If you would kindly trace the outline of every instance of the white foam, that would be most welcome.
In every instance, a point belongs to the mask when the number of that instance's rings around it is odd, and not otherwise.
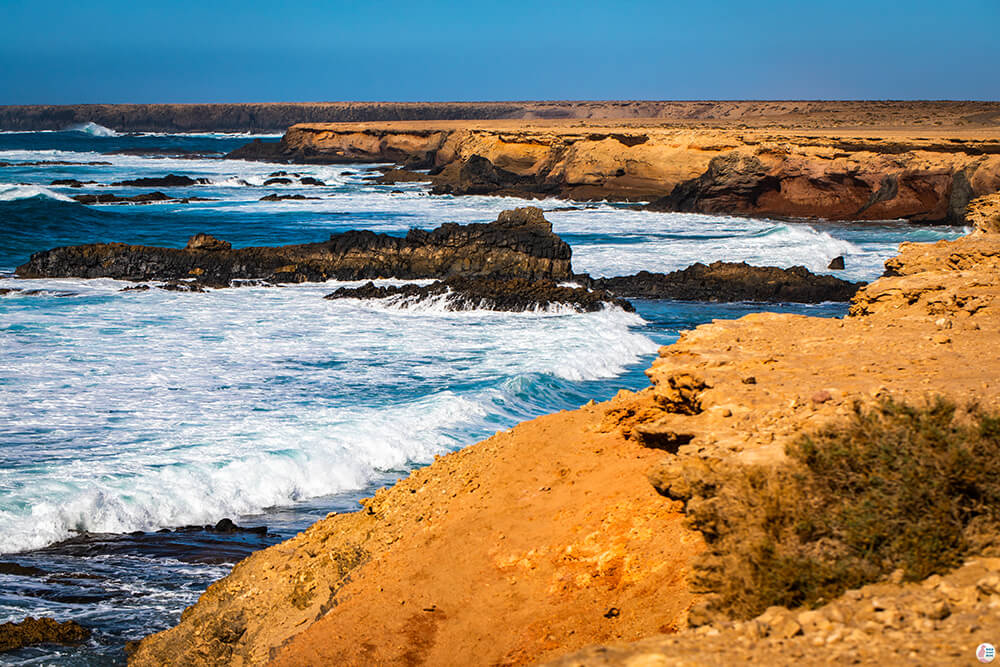
[[[0,201],[12,201],[36,198],[46,198],[60,201],[71,202],[75,201],[68,197],[43,186],[0,183]]]
[[[42,546],[82,530],[119,532],[210,521],[364,486],[381,471],[396,469],[466,444],[494,429],[498,406],[511,401],[506,382],[540,373],[573,381],[612,377],[658,346],[632,329],[642,320],[617,309],[585,314],[416,311],[375,308],[349,300],[325,301],[320,296],[345,283],[276,288],[244,288],[189,295],[158,291],[118,293],[119,281],[49,280],[4,282],[80,292],[72,304],[46,296],[3,300],[5,330],[0,357],[0,435],[4,465],[0,466],[0,552],[18,551]]]
[[[93,122],[85,122],[87,123],[78,124],[67,127],[64,131],[71,131],[80,132],[97,137],[117,137],[121,135],[114,130]]]

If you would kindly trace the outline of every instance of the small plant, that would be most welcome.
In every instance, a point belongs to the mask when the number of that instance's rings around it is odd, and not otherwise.
[[[801,438],[786,449],[791,462],[775,470],[726,464],[700,473],[702,480],[687,487],[699,490],[688,499],[689,524],[704,534],[708,547],[696,565],[694,584],[698,591],[712,594],[711,611],[747,619],[774,605],[793,606],[818,604],[848,590],[879,579],[899,568],[914,581],[953,568],[970,554],[987,550],[1000,532],[1000,417],[971,408],[958,420],[955,405],[938,398],[921,409],[887,399],[868,409],[857,404],[848,421]]]

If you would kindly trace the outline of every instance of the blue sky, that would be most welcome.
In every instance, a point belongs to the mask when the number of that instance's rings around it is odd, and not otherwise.
[[[0,104],[111,102],[201,102],[373,100],[408,101],[568,99],[1000,99],[1000,0],[838,0],[677,1],[535,2],[326,1],[94,0],[87,2],[0,0]]]

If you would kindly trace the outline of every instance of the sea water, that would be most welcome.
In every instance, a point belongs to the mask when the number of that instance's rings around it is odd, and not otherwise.
[[[375,302],[321,298],[346,282],[216,290],[193,294],[162,291],[122,292],[128,283],[106,279],[19,280],[11,274],[31,253],[61,245],[107,241],[182,247],[194,233],[207,232],[238,247],[324,241],[332,233],[361,228],[402,236],[410,228],[431,229],[445,222],[487,222],[512,206],[539,205],[573,251],[573,268],[597,276],[672,270],[715,259],[781,266],[801,265],[820,273],[836,255],[846,258],[845,279],[872,280],[901,241],[954,238],[962,229],[908,225],[902,222],[835,224],[647,212],[630,205],[429,195],[426,184],[378,185],[365,165],[301,166],[223,160],[222,155],[250,140],[246,135],[124,135],[90,124],[60,132],[0,133],[0,217],[0,287],[30,289],[0,297],[0,561],[38,568],[45,574],[31,577],[0,574],[0,623],[29,615],[73,619],[96,630],[82,647],[40,647],[0,656],[0,660],[46,664],[108,664],[124,662],[123,642],[171,626],[207,585],[248,553],[288,537],[331,511],[352,511],[360,497],[443,454],[538,415],[608,398],[619,389],[647,386],[645,371],[659,347],[697,324],[763,310],[843,316],[844,304],[720,304],[637,300],[635,315],[613,308],[589,314],[556,307],[526,313],[451,312],[433,304],[407,310]],[[170,173],[208,179],[208,184],[163,190],[172,196],[209,198],[202,202],[83,206],[71,198],[82,193],[138,194],[159,188],[108,187],[115,181]],[[156,531],[215,522],[226,516],[246,525],[268,525],[269,535]],[[263,185],[276,170],[320,179],[323,185]],[[275,202],[258,201],[268,193],[299,194],[317,199]],[[89,182],[82,188],[50,185],[61,178]]]

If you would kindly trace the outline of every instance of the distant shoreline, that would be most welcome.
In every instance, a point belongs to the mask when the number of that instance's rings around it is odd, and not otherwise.
[[[1000,125],[1000,102],[959,101],[526,101],[504,102],[364,102],[286,103],[13,105],[0,106],[0,130],[59,130],[75,124],[93,122],[120,132],[141,131],[174,132],[280,132],[297,123],[523,119],[528,120],[654,120],[670,124],[708,124],[726,127],[739,126],[913,128],[961,127],[968,129]]]

